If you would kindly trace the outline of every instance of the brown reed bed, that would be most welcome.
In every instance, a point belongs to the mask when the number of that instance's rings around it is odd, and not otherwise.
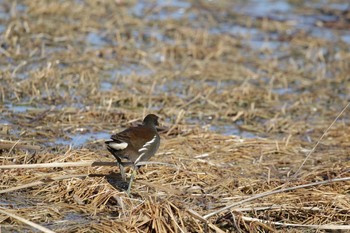
[[[350,225],[349,170],[350,166],[348,125],[349,75],[348,9],[340,9],[347,1],[330,1],[329,5],[288,1],[289,10],[283,14],[249,11],[256,6],[248,3],[224,1],[190,1],[177,4],[135,1],[65,1],[27,0],[5,1],[0,4],[0,188],[0,231],[9,232],[37,231],[74,232],[293,232],[348,230]],[[102,143],[112,133],[134,124],[146,114],[151,112],[161,116],[161,149],[151,160],[158,163],[145,165],[138,173],[130,198],[124,193],[117,166],[92,166],[92,162],[115,162]],[[1,166],[48,164],[43,167],[2,169]]]
[[[349,174],[349,165],[348,156],[341,150],[330,152],[318,152],[312,155],[312,159],[305,164],[297,180],[289,179],[304,159],[305,155],[298,143],[257,139],[243,140],[238,138],[205,133],[197,133],[173,138],[164,137],[160,152],[153,160],[172,164],[176,166],[148,165],[140,170],[130,198],[115,186],[116,177],[114,173],[116,167],[66,168],[12,169],[2,171],[2,190],[30,184],[17,190],[1,191],[4,203],[19,215],[57,232],[113,231],[155,231],[159,232],[178,231],[205,232],[206,223],[197,219],[191,211],[194,211],[202,217],[228,205],[265,192],[328,180],[328,184],[288,191],[256,199],[219,213],[210,218],[209,228],[215,231],[223,230],[266,231],[280,229],[276,222],[287,224],[314,225],[331,229],[339,227],[348,221],[349,209],[349,181],[333,182],[340,178],[346,178]],[[86,149],[69,149],[55,154],[41,152],[29,155],[21,150],[16,150],[16,163],[61,162],[75,162],[91,160],[113,161],[105,151]],[[23,224],[7,217],[2,222],[12,225],[5,229],[23,229]],[[13,155],[2,156],[3,164],[13,164]],[[258,224],[257,219],[267,221]]]

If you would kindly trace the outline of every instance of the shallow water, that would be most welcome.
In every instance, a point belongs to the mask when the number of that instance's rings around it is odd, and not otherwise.
[[[90,142],[94,142],[100,140],[106,140],[110,138],[110,134],[106,132],[92,132],[88,133],[76,134],[71,134],[67,135],[68,139],[63,139],[61,138],[55,141],[54,144],[57,145],[69,145],[75,148],[81,147]]]

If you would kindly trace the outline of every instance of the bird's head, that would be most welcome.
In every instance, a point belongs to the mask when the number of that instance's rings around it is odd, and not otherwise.
[[[157,126],[159,126],[159,122],[158,121],[159,117],[153,114],[149,114],[144,118],[143,123],[144,125]]]

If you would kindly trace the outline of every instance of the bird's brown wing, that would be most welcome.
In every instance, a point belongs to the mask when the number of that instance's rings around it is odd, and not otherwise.
[[[123,131],[118,133],[111,136],[111,138],[112,140],[120,143],[124,142],[129,143],[130,139],[130,135],[129,130],[125,130]]]
[[[155,132],[150,134],[150,129],[152,133],[152,129],[142,126],[138,126],[140,127],[135,127],[127,129],[121,132],[111,136],[111,140],[112,139],[118,142],[125,142],[129,144],[132,148],[138,151],[141,148],[148,142],[153,139]],[[137,140],[135,140],[131,141],[130,138],[137,138]]]

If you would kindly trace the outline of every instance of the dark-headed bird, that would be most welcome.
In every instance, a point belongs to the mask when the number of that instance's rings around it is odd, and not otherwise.
[[[158,149],[160,145],[160,138],[156,128],[159,125],[158,120],[158,116],[152,114],[148,114],[144,119],[142,125],[135,127],[131,127],[123,131],[116,134],[112,135],[110,140],[105,141],[108,150],[117,159],[121,173],[124,180],[125,178],[124,166],[131,165],[135,168],[131,176],[127,192],[128,196],[130,194],[131,186],[138,167],[138,162],[143,162],[148,160],[155,154]],[[122,160],[127,160],[127,162],[123,162]]]

